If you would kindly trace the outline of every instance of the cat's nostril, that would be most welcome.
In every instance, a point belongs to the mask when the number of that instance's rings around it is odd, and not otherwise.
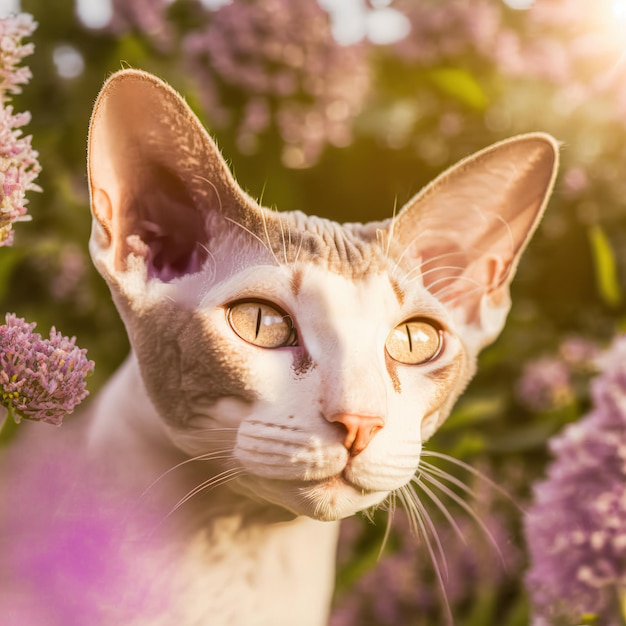
[[[384,424],[383,418],[379,416],[375,416],[346,413],[338,413],[329,418],[330,422],[342,424],[346,431],[346,435],[342,445],[349,451],[351,456],[356,456],[362,452],[369,444],[377,432],[383,428]]]

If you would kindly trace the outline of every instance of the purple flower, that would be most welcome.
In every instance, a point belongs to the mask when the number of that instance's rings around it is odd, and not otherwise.
[[[397,510],[394,515],[390,543],[394,547],[377,563],[361,575],[353,587],[341,596],[330,618],[329,626],[361,626],[365,624],[413,624],[417,615],[422,617],[424,623],[448,623],[443,616],[445,603],[442,597],[444,593],[451,608],[465,606],[480,594],[481,589],[493,589],[512,580],[521,565],[520,555],[511,544],[510,537],[511,529],[503,516],[497,510],[491,493],[480,493],[480,499],[467,502],[484,524],[484,530],[467,514],[455,515],[455,527],[441,517],[435,516],[433,521],[445,554],[445,563],[433,563],[424,544],[424,537],[415,536],[408,517],[403,510]],[[371,540],[364,542],[363,520],[353,518],[342,521],[338,558],[340,566],[352,560],[357,552],[367,545],[371,546]],[[444,589],[439,588],[434,572],[436,568],[440,568]],[[438,559],[436,540],[428,538]],[[429,497],[422,493],[420,497],[426,507],[429,503]],[[485,530],[492,536],[488,540]]]
[[[562,359],[551,357],[543,357],[536,360],[531,361],[525,365],[522,375],[516,386],[516,395],[522,404],[534,411],[547,411],[561,408],[569,403],[573,398],[574,393],[572,387],[568,365]]]
[[[565,339],[559,347],[559,354],[565,363],[570,367],[572,371],[593,372],[597,371],[598,361],[601,355],[601,350],[597,343],[583,337],[577,336],[572,336]]]
[[[37,25],[29,14],[21,14],[17,16],[0,19],[0,246],[12,245],[13,239],[12,226],[14,222],[27,219],[25,193],[30,190],[40,190],[34,183],[41,169],[38,160],[38,154],[31,146],[31,136],[23,136],[21,128],[30,121],[30,113],[14,113],[13,107],[9,103],[11,95],[19,93],[22,85],[27,83],[32,76],[28,67],[17,67],[23,58],[33,52],[33,44],[22,44],[22,38],[31,35]]]
[[[88,395],[85,378],[93,369],[94,363],[86,359],[86,351],[77,347],[74,339],[65,337],[52,328],[49,339],[42,339],[40,334],[33,332],[36,325],[10,314],[6,314],[6,325],[0,326],[0,402],[17,423],[23,418],[60,425],[65,414],[71,413],[78,404]]]
[[[626,592],[626,335],[615,340],[610,350],[599,360],[602,371],[592,385],[593,410],[577,423],[567,426],[562,433],[551,441],[550,448],[555,457],[547,472],[547,479],[534,488],[534,503],[525,520],[525,531],[531,557],[531,566],[526,579],[537,615],[537,624],[554,623],[555,619],[574,619],[585,613],[598,614],[605,625],[621,624],[619,613],[619,598],[623,603]]]
[[[134,0],[130,2],[126,0],[112,0],[113,18],[109,28],[114,32],[123,32],[135,28],[149,37],[159,51],[165,52],[170,50],[173,42],[173,31],[170,24],[168,24],[166,14],[168,3],[163,0]]]
[[[220,109],[218,92],[236,90],[245,97],[242,111],[235,115],[240,150],[251,153],[256,149],[259,135],[274,122],[284,143],[283,160],[288,167],[308,167],[316,161],[326,145],[345,146],[352,142],[352,121],[361,110],[370,85],[370,77],[366,47],[362,45],[342,46],[333,38],[329,16],[315,0],[265,0],[261,2],[234,0],[212,14],[207,27],[188,34],[184,40],[184,51],[192,72],[202,86],[205,105],[217,123],[227,123],[230,113]]]

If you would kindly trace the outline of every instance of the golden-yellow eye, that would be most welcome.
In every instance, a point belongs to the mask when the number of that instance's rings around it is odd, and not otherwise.
[[[415,365],[425,363],[435,358],[441,350],[443,344],[442,333],[440,328],[427,320],[421,319],[412,319],[400,324],[393,329],[386,340],[386,351],[391,358],[403,364]]]
[[[276,306],[261,301],[245,301],[230,305],[227,311],[227,319],[231,327],[240,338],[249,343],[264,348],[276,348],[297,345],[297,334],[290,316]]]

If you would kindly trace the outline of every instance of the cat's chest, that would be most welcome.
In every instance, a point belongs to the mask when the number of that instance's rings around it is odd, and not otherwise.
[[[113,581],[118,589],[117,602],[99,616],[101,623],[124,623],[133,626],[290,626],[323,626],[327,623],[329,606],[334,580],[334,557],[339,523],[322,523],[303,518],[266,525],[259,524],[249,525],[236,515],[213,521],[211,527],[174,536],[171,529],[153,536],[147,541],[127,541],[121,547],[118,571],[123,571],[123,582]]]
[[[164,582],[170,589],[171,605],[168,620],[162,619],[162,612],[153,626],[170,625],[173,619],[186,626],[211,624],[229,626],[290,626],[297,624],[304,626],[324,626],[328,618],[328,608],[334,581],[334,558],[338,524],[321,523],[302,518],[268,527],[241,528],[239,519],[229,518],[216,523],[211,532],[201,531],[190,537],[171,565],[172,578]]]

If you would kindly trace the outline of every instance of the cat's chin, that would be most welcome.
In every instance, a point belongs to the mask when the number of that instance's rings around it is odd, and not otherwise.
[[[339,475],[324,479],[312,481],[293,481],[270,479],[262,477],[250,476],[238,481],[238,485],[247,496],[256,499],[260,499],[282,507],[297,515],[303,515],[321,521],[336,521],[381,504],[389,496],[389,491],[368,491],[354,485],[341,476]]]

